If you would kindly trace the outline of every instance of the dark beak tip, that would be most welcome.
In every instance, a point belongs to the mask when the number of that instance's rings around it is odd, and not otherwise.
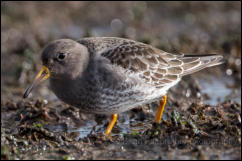
[[[24,99],[28,97],[32,90],[34,86],[38,85],[40,82],[48,78],[50,74],[49,75],[49,71],[47,67],[43,66],[41,70],[35,78],[34,82],[27,88],[23,96]]]
[[[24,99],[28,97],[28,94],[24,93],[23,97]]]
[[[29,93],[30,92],[26,92],[29,90],[25,91],[24,95],[23,96],[24,99],[28,97]]]
[[[35,83],[31,84],[32,85],[28,87],[25,92],[23,96],[24,99],[28,97],[34,85],[34,84]]]

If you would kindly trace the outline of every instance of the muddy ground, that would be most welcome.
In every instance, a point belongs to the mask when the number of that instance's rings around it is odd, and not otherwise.
[[[105,2],[1,2],[1,159],[241,159],[241,20],[241,2]],[[69,38],[76,39],[89,36],[115,36],[129,38],[153,45],[170,53],[219,54],[224,55],[224,64],[204,70],[189,76],[184,77],[178,85],[169,89],[168,100],[164,113],[161,124],[153,123],[159,102],[155,102],[120,114],[110,138],[102,137],[109,122],[109,116],[80,113],[77,108],[65,104],[56,98],[54,94],[49,90],[47,81],[34,90],[28,99],[23,99],[23,93],[41,67],[40,56],[41,51],[48,42],[60,38]]]

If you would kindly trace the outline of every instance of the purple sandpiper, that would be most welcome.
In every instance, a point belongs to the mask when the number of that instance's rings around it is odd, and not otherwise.
[[[35,79],[32,85],[25,91],[24,98],[28,96],[32,88],[49,77],[51,90],[55,93],[58,98],[68,104],[77,107],[82,111],[99,114],[112,114],[112,119],[105,133],[109,135],[117,119],[118,113],[126,111],[141,105],[150,103],[158,100],[162,100],[155,118],[156,122],[160,123],[162,115],[166,102],[166,94],[168,89],[178,83],[183,76],[196,72],[202,69],[220,64],[223,57],[220,55],[185,55],[183,54],[177,55],[165,52],[150,45],[127,39],[112,37],[94,37],[90,38],[84,38],[76,41],[69,39],[59,39],[48,44],[43,51],[41,57],[43,63],[43,67]]]

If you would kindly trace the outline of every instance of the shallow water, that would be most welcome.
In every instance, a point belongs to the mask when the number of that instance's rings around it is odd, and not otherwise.
[[[82,127],[73,127],[68,129],[68,133],[77,133],[79,134],[75,135],[76,136],[76,140],[79,140],[81,138],[87,137],[91,132],[93,128],[96,124],[94,121],[90,121],[86,122],[86,124],[81,126]]]
[[[207,95],[211,98],[204,100],[204,104],[207,104],[216,105],[228,99],[241,103],[241,84],[239,88],[228,88],[233,85],[234,85],[235,82],[232,77],[226,76],[220,76],[218,77],[212,76],[208,79],[201,79],[200,78],[199,83],[201,87],[201,90],[203,94],[209,94]]]
[[[129,134],[133,133],[138,134],[136,133],[141,133],[146,130],[152,127],[152,120],[147,119],[143,121],[134,120],[136,119],[134,118],[128,118],[130,117],[125,114],[127,113],[124,113],[119,115],[119,118],[114,127],[112,131],[111,136],[115,136],[117,135],[121,137],[122,137],[123,134]],[[77,127],[72,127],[68,129],[68,133],[75,133],[75,139],[77,140],[87,137],[92,131],[96,134],[104,134],[106,129],[105,124],[106,123],[110,121],[110,120],[108,117],[107,120],[102,122],[101,124],[98,124],[94,121],[89,121],[85,123],[87,124]]]

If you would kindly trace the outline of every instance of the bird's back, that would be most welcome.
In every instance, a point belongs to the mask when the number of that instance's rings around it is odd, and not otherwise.
[[[127,72],[138,75],[143,81],[145,83],[149,84],[158,88],[163,88],[171,85],[180,80],[182,76],[190,74],[198,71],[205,68],[220,64],[223,57],[219,55],[185,55],[183,54],[177,55],[165,52],[150,45],[139,42],[132,40],[120,38],[112,37],[95,37],[93,38],[84,38],[77,41],[80,43],[86,45],[92,54],[106,59],[108,61],[113,65],[121,68]]]

